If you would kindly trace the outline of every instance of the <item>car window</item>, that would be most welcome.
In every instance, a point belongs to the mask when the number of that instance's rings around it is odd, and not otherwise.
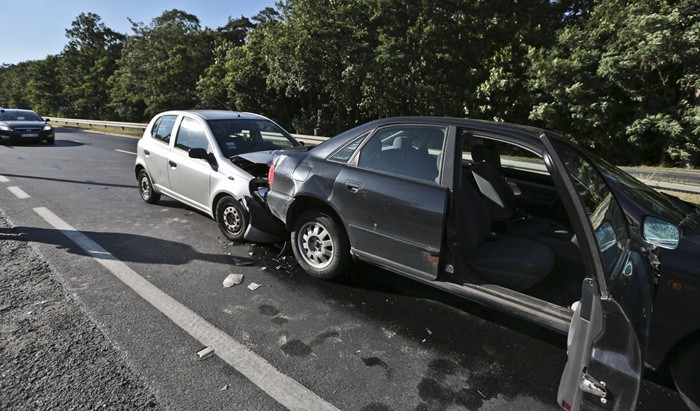
[[[374,170],[435,183],[439,181],[440,171],[439,161],[442,157],[442,152],[446,134],[446,128],[432,126],[414,125],[402,125],[385,127],[378,130],[361,148],[358,160],[358,167],[366,169]]]
[[[166,115],[159,118],[154,125],[152,131],[152,136],[156,139],[164,142],[169,143],[172,132],[177,116],[175,115]]]
[[[208,143],[204,129],[199,122],[189,117],[185,117],[182,122],[179,128],[175,144],[175,147],[187,151],[192,148],[201,148],[208,149]]]
[[[36,113],[32,111],[3,110],[5,111],[0,112],[0,121],[43,121],[43,118]]]
[[[222,119],[220,120],[209,120],[207,122],[219,146],[226,157],[230,157],[239,154],[250,152],[289,148],[298,145],[288,133],[271,121],[262,119],[258,120],[252,119]]]
[[[460,135],[465,136],[463,147],[462,161],[465,166],[477,162],[489,162],[498,168],[506,168],[549,175],[549,173],[542,157],[524,148],[505,142],[472,136],[470,131],[466,130],[459,130]]]
[[[367,135],[369,133],[366,133],[361,136],[355,139],[337,151],[328,158],[331,160],[345,163],[351,158]]]
[[[601,256],[606,277],[611,278],[617,273],[616,267],[623,262],[622,258],[626,258],[626,246],[629,236],[623,212],[603,178],[594,165],[577,152],[562,145],[558,150],[568,174],[586,211],[587,215],[596,237],[596,244]]]

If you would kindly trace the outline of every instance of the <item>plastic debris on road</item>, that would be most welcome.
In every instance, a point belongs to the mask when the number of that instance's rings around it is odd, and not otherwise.
[[[215,350],[211,347],[205,347],[196,353],[199,359],[199,360],[203,360],[213,355]]]
[[[224,385],[220,390],[220,391],[224,391],[228,390],[229,387],[228,384]]]
[[[237,274],[231,273],[233,274],[229,274],[224,280],[223,283],[223,287],[228,288],[242,283],[244,278],[244,274]]]
[[[262,285],[257,283],[251,282],[248,286],[247,288],[253,291],[257,290]]]

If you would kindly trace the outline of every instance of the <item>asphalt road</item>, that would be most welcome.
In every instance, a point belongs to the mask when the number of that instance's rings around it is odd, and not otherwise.
[[[175,410],[212,409],[269,410],[299,407],[352,410],[461,409],[556,409],[557,383],[566,360],[564,337],[371,267],[358,266],[353,274],[332,283],[312,279],[299,270],[290,258],[277,257],[278,248],[225,242],[213,220],[166,197],[155,205],[145,204],[138,195],[133,169],[137,139],[88,133],[59,127],[55,145],[0,146],[0,207],[7,217],[45,259],[62,284],[142,380],[148,381],[162,407]],[[684,409],[678,395],[672,388],[645,381],[640,394],[639,409]],[[229,273],[245,274],[245,283],[226,289],[221,284]],[[210,340],[218,355],[199,360],[196,353]],[[262,286],[254,291],[247,287],[252,281]],[[251,261],[253,266],[237,266],[234,262]]]

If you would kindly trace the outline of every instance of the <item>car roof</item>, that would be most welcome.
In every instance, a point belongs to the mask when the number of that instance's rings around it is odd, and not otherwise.
[[[202,109],[200,110],[174,110],[161,113],[158,115],[169,114],[187,114],[199,117],[204,120],[214,120],[237,119],[252,119],[261,120],[259,119],[270,120],[263,116],[253,113],[224,110],[214,110]]]
[[[6,108],[0,108],[0,111],[5,112],[9,112],[7,111],[22,113],[22,112],[27,113],[32,113],[37,114],[35,111],[28,109],[7,108]]]
[[[540,128],[503,122],[461,118],[430,116],[407,116],[403,117],[393,117],[374,120],[346,131],[328,140],[328,144],[322,144],[318,149],[319,155],[328,154],[337,148],[359,136],[375,128],[398,124],[425,124],[461,127],[472,130],[479,135],[490,134],[502,136],[510,136],[512,140],[533,148],[542,148],[541,136],[545,130]],[[564,139],[556,133],[547,131],[548,135],[560,139]]]

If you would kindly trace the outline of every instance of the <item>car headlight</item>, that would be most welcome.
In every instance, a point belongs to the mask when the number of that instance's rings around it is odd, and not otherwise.
[[[5,131],[12,131],[12,128],[6,125],[0,125],[0,130]]]
[[[49,131],[53,130],[53,127],[49,124],[45,124],[44,128],[43,126],[43,131]]]

